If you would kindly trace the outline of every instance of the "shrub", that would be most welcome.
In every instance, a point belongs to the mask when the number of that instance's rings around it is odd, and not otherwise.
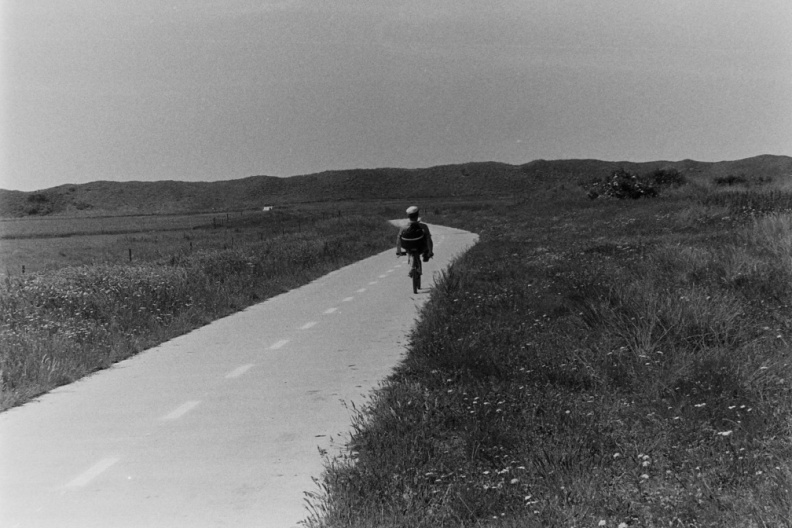
[[[731,174],[725,176],[713,178],[713,181],[716,185],[723,186],[746,185],[744,186],[755,185],[761,185],[773,182],[772,178],[760,176],[756,177],[749,177],[742,173],[737,175]]]
[[[610,178],[605,181],[599,179],[592,182],[588,196],[593,199],[602,196],[606,196],[621,199],[636,199],[644,197],[653,197],[657,196],[657,191],[647,179],[638,176],[623,169],[618,169],[612,173]]]
[[[649,178],[658,186],[675,187],[681,186],[687,183],[686,179],[677,169],[658,169],[649,174]]]

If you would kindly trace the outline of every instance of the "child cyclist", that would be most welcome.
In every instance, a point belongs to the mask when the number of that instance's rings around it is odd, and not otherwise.
[[[403,255],[408,252],[414,254],[414,256],[421,255],[426,263],[433,255],[433,244],[429,227],[424,223],[420,221],[418,207],[414,206],[410,206],[406,211],[409,221],[408,225],[400,229],[397,239],[396,248],[397,257]]]

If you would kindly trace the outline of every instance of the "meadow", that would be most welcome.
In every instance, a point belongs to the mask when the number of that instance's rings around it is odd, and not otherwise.
[[[121,218],[60,218],[15,225],[4,231],[2,263],[7,272],[0,285],[0,410],[24,403],[35,396],[117,362],[150,347],[250,305],[299,286],[340,267],[392,247],[395,234],[385,218],[373,214],[361,215],[350,209],[293,208],[280,211],[174,217]],[[142,224],[146,231],[133,231]]]
[[[587,199],[583,189],[563,183],[528,197],[481,208],[449,207],[434,221],[481,233],[481,242],[457,261],[434,290],[412,335],[406,359],[363,408],[354,410],[353,429],[344,455],[326,461],[325,473],[307,498],[312,514],[305,524],[312,527],[670,527],[777,527],[792,526],[792,367],[790,359],[792,288],[792,194],[770,181],[731,184],[700,179],[639,200]]]
[[[352,432],[344,456],[326,460],[326,471],[308,497],[310,527],[440,527],[444,526],[563,527],[763,527],[792,526],[792,375],[789,342],[792,331],[792,194],[782,181],[758,175],[695,176],[665,185],[665,174],[655,173],[660,192],[623,200],[604,197],[630,188],[631,177],[593,182],[585,176],[537,183],[534,189],[498,199],[437,200],[424,206],[426,220],[480,233],[480,243],[459,259],[435,287],[412,334],[405,360],[362,409],[353,409]],[[3,223],[2,268],[9,270],[0,285],[0,362],[3,384],[0,408],[7,408],[150,346],[392,245],[393,230],[383,220],[402,216],[401,202],[296,205],[273,214],[254,211],[197,216],[141,218],[147,229],[128,233],[129,219],[77,220],[58,234],[48,218],[28,225]],[[21,273],[23,246],[40,264]]]
[[[280,234],[299,232],[323,220],[359,214],[354,204],[338,203],[331,206],[316,204],[301,206],[290,205],[268,211],[248,210],[165,215],[81,216],[53,216],[0,219],[0,274],[13,275],[29,272],[52,270],[66,266],[99,263],[117,263],[150,261],[174,254],[204,249],[213,250],[252,243]]]

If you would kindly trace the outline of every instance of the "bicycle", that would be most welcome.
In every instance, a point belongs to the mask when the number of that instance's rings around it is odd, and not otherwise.
[[[411,267],[409,275],[412,281],[413,291],[416,295],[421,287],[422,263],[422,257],[421,252],[412,252],[402,251],[398,256],[408,255],[408,263]],[[426,258],[427,262],[432,255],[428,255]]]

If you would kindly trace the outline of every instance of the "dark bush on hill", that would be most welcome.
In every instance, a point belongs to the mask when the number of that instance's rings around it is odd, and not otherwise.
[[[664,187],[678,187],[687,183],[686,177],[675,169],[657,169],[649,174],[649,177],[656,185]]]
[[[27,197],[27,201],[31,203],[44,203],[48,202],[48,199],[46,195],[39,193],[36,193],[32,194]]]
[[[602,196],[611,197],[621,199],[636,199],[644,197],[653,197],[657,196],[657,191],[649,180],[650,179],[640,177],[623,169],[618,169],[612,173],[610,178],[606,180],[598,179],[592,182],[587,196],[592,199]]]
[[[748,180],[744,174],[736,175],[731,174],[723,177],[718,177],[713,180],[715,184],[720,185],[724,185],[731,186],[741,184],[747,184]]]
[[[742,185],[746,186],[767,184],[772,182],[772,178],[763,176],[753,177],[748,177],[743,173],[738,174],[730,174],[725,176],[713,178],[713,182],[717,185],[726,186]]]

